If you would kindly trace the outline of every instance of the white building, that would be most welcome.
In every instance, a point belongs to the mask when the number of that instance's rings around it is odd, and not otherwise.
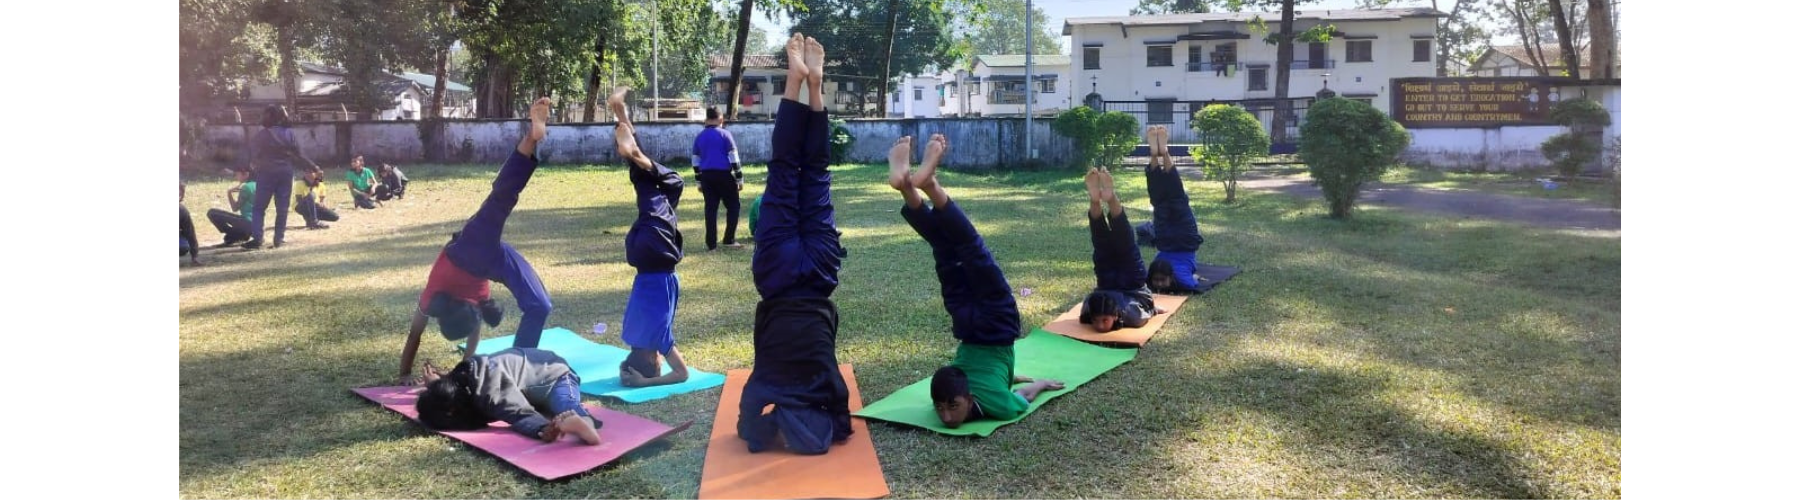
[[[945,97],[941,107],[944,116],[983,117],[1022,117],[1025,113],[1025,102],[1028,90],[1032,96],[1032,109],[1035,116],[1051,116],[1071,106],[1069,82],[1070,57],[1063,55],[1032,55],[1032,82],[1026,83],[1025,55],[982,55],[976,57],[972,70],[949,73],[940,76]]]
[[[1266,34],[1250,28],[1254,19],[1260,17],[1270,29],[1279,29],[1280,13],[1241,12],[1109,17],[1068,18],[1062,34],[1072,36],[1075,100],[1128,101],[1117,107],[1130,108],[1136,104],[1143,125],[1165,124],[1184,132],[1188,115],[1210,101],[1249,101],[1275,98],[1276,46],[1262,41]],[[1296,10],[1294,28],[1298,33],[1326,23],[1335,27],[1329,43],[1294,43],[1288,93],[1290,98],[1312,97],[1326,84],[1341,97],[1363,100],[1388,113],[1391,78],[1435,76],[1435,21],[1446,13],[1425,7],[1415,8],[1356,10]],[[1273,102],[1258,110],[1259,103],[1246,103],[1265,124],[1272,120]]]
[[[908,75],[902,78],[895,92],[890,93],[887,112],[889,117],[908,118],[933,118],[941,116],[940,109],[943,105],[943,89],[938,76],[930,75]]]
[[[1496,46],[1489,46],[1478,56],[1468,70],[1470,76],[1483,77],[1538,76],[1565,76],[1567,66],[1562,60],[1561,48],[1554,42],[1543,46],[1541,58],[1548,71],[1548,75],[1540,74],[1531,62],[1531,58],[1524,45]],[[1584,48],[1580,51],[1582,59],[1580,69],[1582,76],[1586,78],[1592,78],[1592,50]],[[1619,72],[1615,69],[1614,75],[1618,76]]]
[[[739,95],[738,120],[773,118],[787,86],[787,71],[775,55],[759,55],[745,54],[743,62],[743,73]],[[855,92],[862,89],[864,83],[852,80],[834,80],[828,67],[823,84],[823,96],[826,100],[828,110],[835,114],[854,110],[858,99],[864,96]],[[710,80],[706,95],[706,105],[719,107],[722,113],[725,109],[725,103],[730,99],[729,84],[732,58],[730,54],[709,55]],[[864,99],[864,109],[873,111],[877,95],[871,91]]]
[[[308,62],[297,62],[300,72],[296,79],[296,102],[299,109],[289,110],[291,118],[296,121],[354,120],[358,110],[351,108],[345,83],[346,73],[344,69]],[[376,85],[379,92],[390,99],[391,107],[376,112],[372,118],[379,120],[417,120],[423,118],[423,108],[428,104],[435,79],[432,75],[407,72],[403,73],[386,73]],[[285,91],[280,81],[248,87],[246,98],[234,102],[241,114],[246,109],[285,102]],[[459,83],[446,81],[446,96],[440,116],[451,118],[472,116],[472,89]],[[257,108],[247,121],[259,120],[262,112]]]

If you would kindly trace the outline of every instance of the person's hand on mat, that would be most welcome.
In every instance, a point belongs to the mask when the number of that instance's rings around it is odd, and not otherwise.
[[[1024,376],[1015,376],[1013,382],[1014,383],[1031,383],[1035,381],[1032,378]]]
[[[620,374],[621,384],[627,387],[639,387],[643,385],[645,377],[630,367],[624,367]]]
[[[1160,307],[1155,307],[1153,315],[1157,315],[1169,313],[1167,310]]]
[[[1045,386],[1046,389],[1051,390],[1061,390],[1065,388],[1065,384],[1060,381],[1046,379],[1041,381]]]

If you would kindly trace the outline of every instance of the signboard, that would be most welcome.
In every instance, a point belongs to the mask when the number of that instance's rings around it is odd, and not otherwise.
[[[1556,85],[1567,79],[1531,77],[1493,77],[1489,78],[1394,78],[1391,108],[1395,119],[1407,128],[1470,128],[1518,125],[1556,125],[1549,118],[1550,107],[1560,98]]]

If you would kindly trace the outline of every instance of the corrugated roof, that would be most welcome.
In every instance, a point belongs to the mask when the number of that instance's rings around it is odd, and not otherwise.
[[[1026,55],[980,55],[976,57],[978,64],[984,64],[989,67],[1023,67],[1026,63]],[[1068,55],[1031,55],[1033,66],[1069,65],[1072,61]]]
[[[1517,60],[1521,65],[1529,66],[1531,60],[1524,45],[1505,45],[1501,46],[1490,46],[1491,52],[1485,52],[1475,60],[1477,66],[1491,57],[1493,53],[1503,54]],[[1560,47],[1554,43],[1543,45],[1541,55],[1544,60],[1545,66],[1551,68],[1561,68],[1565,66],[1561,58],[1562,54]],[[1581,51],[1582,63],[1580,67],[1585,69],[1590,67],[1592,59],[1592,52],[1591,47]]]
[[[434,75],[410,72],[404,72],[398,76],[412,81],[418,84],[427,92],[432,91],[435,87],[436,79]],[[471,88],[467,86],[447,79],[445,83],[447,92],[472,92]]]
[[[745,68],[781,68],[776,55],[749,54],[745,54],[743,64]],[[729,68],[732,62],[732,54],[714,54],[709,56],[709,66],[713,68]]]
[[[1206,22],[1248,22],[1259,16],[1266,22],[1272,22],[1280,19],[1281,14],[1277,12],[1217,12],[1209,13],[1092,17],[1067,18],[1062,35],[1072,35],[1072,27],[1077,25],[1110,24],[1129,26],[1184,25]],[[1372,9],[1295,10],[1295,20],[1362,21],[1395,20],[1414,17],[1448,17],[1448,14],[1429,7]]]

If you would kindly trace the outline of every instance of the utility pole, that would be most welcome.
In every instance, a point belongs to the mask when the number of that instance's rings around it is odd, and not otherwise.
[[[653,94],[650,117],[649,121],[657,121],[660,113],[660,95],[659,76],[660,64],[659,60],[660,48],[659,40],[660,26],[660,7],[658,1],[653,0],[653,65],[652,70],[653,82],[652,86]]]
[[[1026,0],[1025,18],[1025,52],[1026,56],[1025,74],[1026,78],[1025,93],[1025,128],[1026,158],[1032,158],[1036,156],[1032,141],[1033,105],[1035,91],[1034,86],[1032,53],[1034,52],[1032,43],[1033,25],[1031,20],[1032,0]]]
[[[887,87],[892,78],[891,65],[898,9],[898,0],[891,0],[888,2],[889,16],[887,22],[887,43],[886,56],[884,60],[882,77],[879,84],[878,99],[878,113],[880,118],[887,118]]]

